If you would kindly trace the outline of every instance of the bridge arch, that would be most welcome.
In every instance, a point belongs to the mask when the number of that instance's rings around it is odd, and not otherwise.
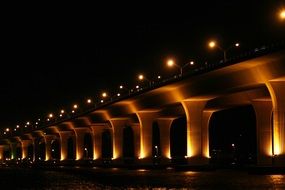
[[[34,148],[34,144],[32,143],[28,145],[27,150],[27,159],[31,161],[35,160],[34,159],[34,153],[35,155],[34,151],[35,153]]]

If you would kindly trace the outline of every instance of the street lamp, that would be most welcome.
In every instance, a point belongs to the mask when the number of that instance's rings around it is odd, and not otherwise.
[[[140,74],[139,73],[138,78],[140,81],[145,80],[149,82],[149,86],[151,86],[151,81],[144,76],[145,75]]]
[[[166,63],[168,67],[173,67],[174,66],[180,69],[180,74],[181,78],[183,74],[183,70],[186,66],[190,65],[194,65],[194,61],[191,61],[187,63],[182,66],[179,65],[175,63],[176,62],[172,59],[168,59]]]
[[[128,91],[128,95],[130,95],[131,91],[131,90],[122,85],[120,85],[119,88],[121,90],[127,90]]]
[[[216,41],[210,41],[208,44],[208,46],[212,49],[216,47],[223,52],[223,61],[226,62],[227,60],[227,51],[232,48],[234,47],[238,47],[241,45],[238,43],[236,43],[226,49],[223,48],[216,43]]]

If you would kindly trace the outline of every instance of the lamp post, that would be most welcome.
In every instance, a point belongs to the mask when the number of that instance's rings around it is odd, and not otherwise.
[[[223,61],[226,62],[227,60],[227,51],[235,47],[239,47],[241,45],[238,43],[236,43],[229,47],[225,49],[220,46],[215,42],[217,41],[210,41],[208,45],[211,49],[215,48],[216,47],[223,52]]]
[[[182,66],[179,65],[175,63],[176,62],[172,59],[168,59],[170,60],[166,60],[168,61],[166,62],[168,67],[173,67],[174,66],[180,69],[180,74],[181,78],[183,74],[183,70],[186,66],[190,65],[194,65],[194,61],[191,61],[187,63]]]

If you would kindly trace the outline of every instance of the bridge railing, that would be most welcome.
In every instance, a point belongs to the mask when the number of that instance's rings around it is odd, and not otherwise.
[[[71,115],[71,114],[65,116],[61,118],[56,118],[51,121],[38,121],[38,125],[30,126],[26,128],[22,128],[21,130],[11,131],[5,134],[1,133],[1,138],[10,138],[14,136],[18,136],[22,135],[26,133],[30,133],[34,131],[43,129],[48,127],[53,126],[66,121],[72,120],[112,104],[119,101],[130,98],[162,86],[166,85],[191,77],[205,73],[224,67],[238,63],[261,56],[279,51],[284,50],[285,44],[284,40],[279,42],[275,43],[258,47],[240,54],[240,55],[228,58],[226,62],[222,60],[213,63],[209,63],[205,62],[205,64],[193,69],[186,72],[182,75],[175,75],[171,77],[164,79],[156,81],[151,81],[151,85],[143,86],[137,89],[130,89],[130,93],[124,93],[120,96],[114,96],[108,100],[103,103],[98,103],[93,106]]]

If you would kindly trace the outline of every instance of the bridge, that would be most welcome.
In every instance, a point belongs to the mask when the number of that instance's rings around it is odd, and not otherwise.
[[[133,163],[138,165],[151,164],[168,164],[175,160],[182,160],[189,165],[205,165],[209,163],[210,156],[209,149],[209,123],[213,113],[230,108],[246,105],[250,105],[254,108],[256,119],[257,151],[257,164],[263,166],[279,165],[285,167],[285,50],[281,48],[272,50],[268,48],[254,50],[250,57],[238,59],[219,64],[203,66],[192,73],[181,76],[162,83],[154,84],[149,88],[140,90],[127,96],[121,97],[90,110],[70,118],[55,121],[29,131],[18,133],[2,134],[0,144],[0,160],[4,162],[11,160],[25,162],[55,162],[60,163],[90,161],[96,165],[106,164],[115,165]],[[180,139],[171,138],[175,132],[182,134]],[[175,150],[177,146],[183,147],[181,152]],[[185,122],[178,121],[185,117]]]

